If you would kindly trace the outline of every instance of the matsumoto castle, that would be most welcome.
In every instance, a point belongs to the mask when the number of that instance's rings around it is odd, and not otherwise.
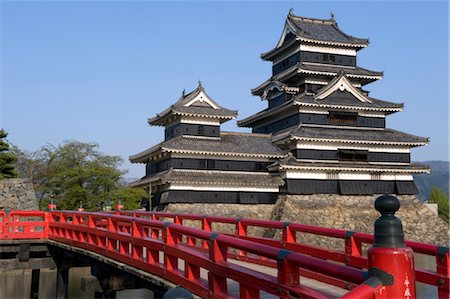
[[[146,164],[146,175],[130,185],[145,188],[153,195],[152,206],[160,208],[170,203],[217,203],[274,204],[279,195],[320,194],[365,195],[388,193],[401,195],[418,193],[412,175],[429,172],[428,166],[411,164],[411,148],[426,145],[429,139],[386,128],[386,116],[403,110],[403,104],[374,98],[364,89],[366,85],[382,78],[384,73],[361,68],[357,64],[357,52],[368,46],[369,40],[351,36],[341,31],[335,19],[315,19],[296,16],[289,11],[281,37],[275,48],[260,55],[262,59],[272,62],[272,76],[250,91],[267,102],[267,108],[237,122],[238,126],[251,128],[253,133],[221,132],[221,124],[236,118],[237,111],[225,108],[208,94],[200,82],[197,88],[189,93],[183,93],[180,99],[165,110],[148,120],[149,125],[165,126],[165,141],[130,157],[131,162]]]

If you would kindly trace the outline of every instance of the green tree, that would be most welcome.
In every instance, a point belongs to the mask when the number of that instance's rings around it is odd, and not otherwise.
[[[140,188],[125,187],[117,189],[111,192],[109,196],[113,205],[117,204],[120,199],[125,210],[133,210],[141,208],[140,203],[143,198],[149,199],[150,195],[144,190]]]
[[[123,172],[118,169],[118,165],[123,161],[117,156],[110,156],[103,154],[98,151],[98,145],[94,143],[86,143],[75,141],[69,141],[57,146],[49,145],[44,147],[31,157],[29,163],[32,163],[30,167],[29,173],[32,177],[36,192],[39,194],[41,201],[45,207],[49,195],[54,193],[58,209],[68,209],[72,210],[77,209],[81,201],[85,210],[97,210],[100,203],[108,198],[110,192],[118,188],[118,182]]]
[[[0,179],[9,178],[13,178],[17,177],[17,173],[15,170],[14,164],[17,160],[15,155],[10,151],[8,142],[4,139],[6,138],[8,134],[2,129],[0,129]]]
[[[433,187],[429,196],[428,201],[430,203],[436,203],[438,206],[438,212],[439,216],[443,219],[448,223],[449,223],[449,199],[446,193],[442,190],[436,187]]]
[[[41,176],[41,174],[46,171],[45,157],[41,150],[32,152],[24,151],[20,149],[17,146],[13,145],[11,147],[11,152],[16,156],[17,160],[15,163],[15,168],[17,172],[19,177],[23,178],[27,178],[31,180],[35,184],[39,183],[37,181]]]

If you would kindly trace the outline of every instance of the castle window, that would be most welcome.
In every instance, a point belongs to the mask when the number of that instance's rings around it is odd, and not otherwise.
[[[379,173],[372,173],[371,176],[371,180],[381,180],[381,174]]]
[[[357,114],[355,113],[334,112],[330,112],[328,117],[329,117],[330,122],[333,124],[356,124],[357,122]]]
[[[367,162],[368,151],[350,150],[340,150],[339,153],[339,159],[340,161],[349,162]]]
[[[327,179],[330,180],[336,180],[340,177],[339,176],[338,172],[327,172],[326,175]]]
[[[215,169],[215,160],[207,160],[207,169]]]
[[[322,59],[324,61],[328,62],[329,60],[329,55],[327,54],[323,54]]]
[[[208,166],[207,160],[199,160],[199,169],[207,169],[207,164]]]
[[[265,163],[260,162],[256,162],[255,165],[255,170],[258,171],[262,171],[266,170],[266,168],[264,164]]]
[[[329,57],[331,62],[335,62],[335,55],[330,55],[330,57]]]
[[[204,129],[204,127],[200,125],[197,127],[197,134],[203,136],[205,134]]]

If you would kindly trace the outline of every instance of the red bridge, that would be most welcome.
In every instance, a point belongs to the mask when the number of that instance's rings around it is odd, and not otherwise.
[[[436,287],[439,298],[449,298],[450,265],[448,248],[408,241],[403,242],[401,223],[394,215],[398,200],[391,196],[383,196],[377,199],[376,207],[382,215],[375,224],[375,235],[292,223],[201,215],[176,214],[152,212],[120,211],[109,213],[70,211],[22,211],[0,212],[0,244],[5,240],[36,239],[81,249],[101,255],[163,278],[203,298],[258,298],[272,295],[283,298],[327,298],[336,296],[326,291],[328,285],[342,289],[342,298],[416,298],[416,282]],[[323,237],[341,239],[345,245],[340,251],[299,243],[296,239],[301,234],[311,234]],[[434,271],[414,268],[413,252],[431,256],[437,261]],[[280,232],[280,239],[272,239],[254,236],[248,233],[250,228],[269,228]],[[234,226],[235,234],[221,233],[214,230],[218,223]],[[303,283],[312,280],[321,282],[317,285]],[[367,253],[363,249],[371,246]]]

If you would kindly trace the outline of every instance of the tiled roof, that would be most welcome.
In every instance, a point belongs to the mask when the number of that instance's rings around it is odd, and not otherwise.
[[[299,103],[308,104],[312,104],[320,106],[340,106],[360,108],[371,108],[375,110],[387,110],[391,109],[396,110],[401,110],[405,106],[401,103],[395,103],[368,97],[372,102],[362,102],[357,99],[350,93],[346,91],[335,91],[329,96],[321,100],[315,100],[312,95],[298,95],[293,98],[293,100]]]
[[[181,115],[202,116],[223,119],[221,120],[226,120],[234,118],[237,114],[237,111],[228,109],[222,107],[218,104],[210,97],[206,93],[200,81],[197,88],[191,92],[187,94],[183,94],[181,98],[176,102],[168,108],[154,117],[148,119],[148,122],[153,125],[163,125],[166,118],[172,115]],[[202,91],[205,94],[209,101],[211,101],[216,108],[211,107],[211,106],[204,102],[198,101],[190,105],[187,104],[197,97]]]
[[[130,184],[132,186],[137,186],[153,182],[168,183],[176,183],[180,184],[185,183],[196,185],[222,185],[245,186],[250,186],[277,187],[283,185],[284,183],[280,176],[277,174],[262,172],[246,172],[228,171],[206,170],[173,169],[172,169],[171,169],[143,178]]]
[[[339,141],[340,142],[345,142],[380,143],[403,143],[411,145],[422,145],[428,143],[428,138],[416,136],[391,129],[376,129],[360,128],[338,127],[320,126],[301,124],[302,125],[283,131],[281,131],[273,137],[274,141],[278,141],[286,138],[303,139]]]
[[[171,152],[201,154],[215,154],[235,156],[277,157],[285,155],[280,148],[272,143],[270,134],[252,134],[248,133],[220,132],[220,138],[199,138],[187,136],[178,136],[167,141],[161,143],[145,151],[130,157],[130,162],[145,162],[149,155],[159,150]]]
[[[340,161],[339,163],[319,162],[316,161],[312,162],[305,161],[301,161],[297,159],[290,153],[286,158],[280,160],[269,166],[269,169],[288,168],[292,168],[313,170],[317,170],[332,169],[337,171],[345,169],[353,169],[357,170],[360,169],[366,171],[370,170],[383,172],[386,171],[394,172],[397,171],[410,171],[420,173],[429,172],[429,168],[427,165],[413,164],[414,163],[401,165],[399,164],[395,165],[391,164],[380,164],[360,163],[348,162]]]
[[[287,21],[291,26],[294,31],[293,33],[297,36],[303,38],[318,41],[346,44],[352,44],[366,46],[368,45],[369,41],[368,39],[357,38],[347,34],[340,30],[336,21],[334,18],[328,19],[318,19],[296,16],[289,12],[287,19]]]
[[[345,33],[339,28],[338,24],[334,18],[328,19],[319,19],[296,16],[289,12],[285,24],[285,30],[289,29],[296,38],[295,39],[281,40],[275,48],[260,55],[264,59],[272,59],[274,55],[296,43],[296,39],[304,42],[333,46],[348,47],[358,50],[368,46],[369,40],[367,39],[354,37]]]
[[[361,102],[348,92],[341,92],[337,91],[324,99],[320,100],[313,99],[315,96],[304,93],[296,95],[290,100],[272,109],[267,108],[242,120],[238,120],[238,126],[245,127],[252,127],[252,124],[256,121],[264,119],[268,113],[275,114],[288,110],[296,105],[301,105],[327,108],[334,109],[381,111],[388,113],[396,112],[402,110],[404,105],[401,103],[394,103],[369,97],[372,103],[366,102]]]
[[[282,82],[287,78],[289,78],[297,74],[309,74],[315,76],[321,76],[334,77],[340,73],[340,72],[344,72],[349,79],[361,79],[362,83],[366,84],[377,80],[383,78],[383,72],[377,71],[373,71],[363,68],[357,66],[353,68],[344,68],[340,66],[336,65],[330,65],[311,63],[300,63],[300,62],[286,70],[276,75],[271,77],[258,86],[252,89],[251,91],[253,95],[262,95],[266,87],[267,87],[272,83],[278,81]]]

